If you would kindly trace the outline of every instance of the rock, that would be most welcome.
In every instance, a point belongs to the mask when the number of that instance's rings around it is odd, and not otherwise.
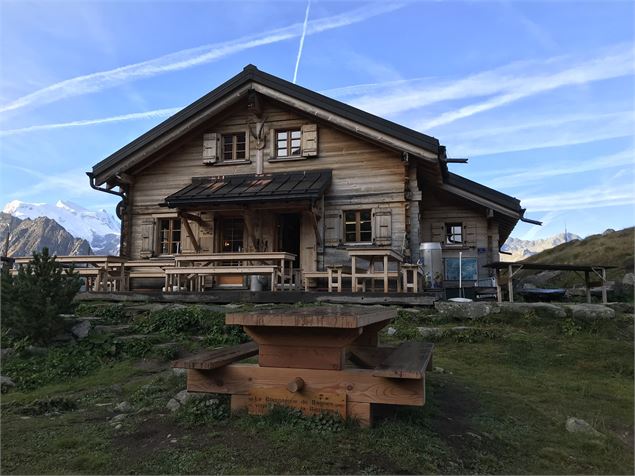
[[[451,317],[452,318],[462,320],[468,319],[469,320],[479,319],[488,315],[498,312],[498,309],[494,303],[482,302],[468,302],[464,303],[460,302],[437,301],[433,304],[441,316]]]
[[[28,346],[26,350],[27,354],[34,356],[44,356],[48,354],[48,349],[44,347]]]
[[[229,304],[225,304],[224,307],[230,309],[237,309],[242,307],[242,305],[241,304],[231,303],[227,303]]]
[[[177,443],[178,440],[176,438],[172,438],[171,440],[170,438],[170,443]]]
[[[633,286],[635,285],[635,273],[626,273],[622,279],[622,284],[626,285]]]
[[[503,302],[498,304],[500,311],[509,314],[520,317],[525,317],[529,315],[535,315],[539,317],[560,319],[566,317],[567,313],[562,307],[548,303],[517,303]]]
[[[388,327],[387,331],[387,335],[392,336],[396,334],[397,333],[397,329],[393,327]]]
[[[439,373],[443,373],[446,371],[443,368],[439,367],[435,367],[434,366],[433,371]]]
[[[92,325],[89,320],[82,320],[71,328],[71,333],[80,340],[85,338],[89,335]]]
[[[15,383],[13,382],[11,378],[5,376],[1,376],[0,374],[0,387],[4,388],[15,387]]]
[[[0,349],[0,359],[3,359],[9,357],[15,353],[15,350],[12,348],[4,348]]]
[[[610,303],[606,304],[606,306],[612,309],[616,312],[620,312],[626,314],[632,314],[635,312],[635,308],[633,304],[632,303],[624,302],[612,302],[614,303]]]
[[[173,399],[170,399],[166,405],[166,408],[173,412],[177,411],[180,408],[181,404],[176,399],[172,398]]]
[[[179,376],[186,375],[187,373],[187,369],[183,368],[173,368],[172,370],[173,374]]]
[[[575,319],[586,321],[590,321],[612,319],[615,317],[615,311],[607,306],[594,304],[571,304],[565,306],[569,314]]]
[[[417,327],[417,331],[419,332],[421,336],[426,337],[436,337],[442,335],[443,332],[441,328],[437,327]]]
[[[127,417],[127,414],[124,413],[113,416],[110,421],[110,423],[113,425],[122,421],[123,420]]]
[[[611,228],[607,228],[602,234],[602,236],[605,236],[610,234],[615,233],[615,230]]]
[[[116,430],[118,430],[122,428],[122,424],[117,424],[115,427]]]
[[[133,407],[132,406],[129,402],[125,401],[123,401],[116,405],[114,409],[119,412],[126,413],[133,411]]]
[[[573,433],[583,433],[588,434],[594,436],[603,436],[603,435],[584,420],[573,417],[569,417],[566,422],[566,428],[568,432]]]

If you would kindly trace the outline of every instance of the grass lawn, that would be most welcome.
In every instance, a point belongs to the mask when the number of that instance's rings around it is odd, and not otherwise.
[[[470,331],[435,338],[434,371],[427,374],[427,404],[422,408],[399,408],[378,419],[372,429],[360,429],[350,422],[307,420],[287,412],[275,412],[265,418],[245,415],[229,417],[226,397],[209,406],[189,404],[174,414],[164,408],[168,400],[185,387],[184,377],[174,376],[167,362],[127,360],[106,364],[89,374],[25,391],[12,391],[2,396],[2,439],[1,469],[3,474],[109,473],[114,474],[238,473],[242,474],[305,473],[315,474],[484,473],[515,474],[633,474],[633,315],[618,314],[614,321],[590,324],[541,318],[531,314],[521,318],[501,315],[472,323],[459,323],[433,315],[404,313],[396,320],[397,335],[383,337],[384,343],[417,336],[415,326],[453,327],[464,325],[473,327]],[[604,435],[597,437],[566,432],[565,421],[571,416],[584,419]],[[116,426],[108,420],[115,415],[114,404],[128,400],[135,409]]]

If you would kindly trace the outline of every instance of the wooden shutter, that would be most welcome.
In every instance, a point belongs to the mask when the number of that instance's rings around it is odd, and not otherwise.
[[[205,133],[203,136],[203,162],[206,164],[211,164],[215,163],[218,159],[218,152],[219,134],[215,133]]]
[[[324,240],[325,246],[337,246],[341,243],[342,227],[342,217],[341,212],[337,211],[338,212],[327,212],[325,215],[325,235]]]
[[[317,124],[306,124],[301,127],[301,155],[306,157],[317,156],[318,154],[318,133]]]
[[[390,245],[392,236],[392,215],[391,210],[378,210],[373,213],[374,237],[374,242],[379,245]]]
[[[149,258],[154,255],[155,247],[155,238],[154,234],[155,226],[155,219],[143,219],[140,224],[141,236],[141,241],[140,258]]]

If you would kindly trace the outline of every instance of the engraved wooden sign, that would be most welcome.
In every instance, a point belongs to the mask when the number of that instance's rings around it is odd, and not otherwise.
[[[299,392],[293,393],[285,388],[252,388],[249,393],[247,409],[250,414],[259,415],[264,415],[274,406],[284,406],[300,410],[306,415],[314,415],[324,413],[330,413],[338,415],[345,419],[346,417],[346,393],[325,393]]]

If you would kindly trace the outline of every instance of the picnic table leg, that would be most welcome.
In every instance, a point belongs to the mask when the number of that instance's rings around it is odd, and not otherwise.
[[[342,279],[343,273],[342,268],[338,268],[337,277],[338,275],[338,293],[341,293],[342,291]]]
[[[388,273],[388,256],[384,256],[384,293],[388,293],[389,288]]]
[[[328,291],[329,293],[332,292],[333,286],[333,272],[332,268],[327,268],[327,273],[328,287]]]
[[[358,290],[356,268],[356,257],[352,255],[351,259],[352,267],[351,276],[352,292],[356,293]]]

